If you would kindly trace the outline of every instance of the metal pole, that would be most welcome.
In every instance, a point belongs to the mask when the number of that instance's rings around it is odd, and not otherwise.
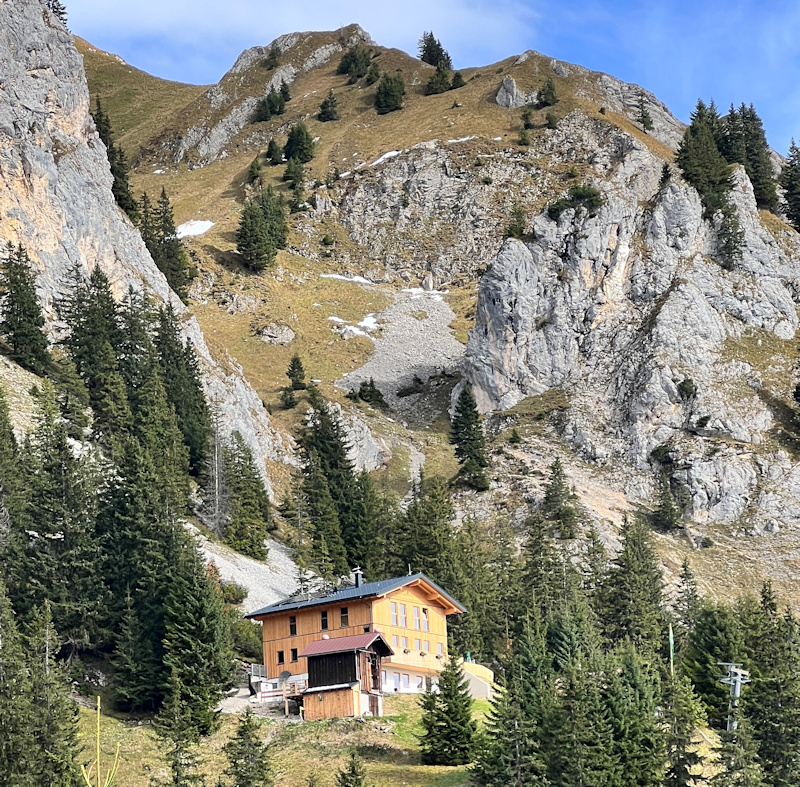
[[[742,663],[736,663],[718,662],[717,665],[726,668],[726,675],[721,678],[720,682],[729,686],[729,690],[730,696],[727,723],[727,731],[731,732],[736,730],[738,725],[737,715],[742,685],[751,682],[748,671],[742,669]]]

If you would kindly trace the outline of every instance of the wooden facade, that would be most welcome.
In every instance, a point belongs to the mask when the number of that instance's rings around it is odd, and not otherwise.
[[[311,720],[360,716],[360,705],[361,701],[359,687],[355,685],[328,690],[309,691],[304,695],[303,706],[304,719]]]

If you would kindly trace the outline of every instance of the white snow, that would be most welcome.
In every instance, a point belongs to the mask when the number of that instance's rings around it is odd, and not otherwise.
[[[340,179],[343,179],[348,177],[352,174],[351,171],[347,171],[343,173],[340,173]]]
[[[214,226],[214,222],[207,220],[191,220],[179,225],[176,229],[176,236],[179,238],[200,236],[206,233]]]
[[[378,328],[378,322],[374,313],[370,313],[361,321],[357,324],[362,328],[369,330],[374,330]]]
[[[370,285],[374,283],[369,280],[360,276],[354,276],[350,277],[338,274],[320,274],[320,278],[326,278],[339,280],[354,283]]]
[[[337,316],[329,316],[327,321],[333,322],[339,324],[345,324],[348,322],[347,321]]]
[[[164,174],[165,171],[162,169],[158,169],[154,170],[153,174]]]
[[[342,328],[341,333],[342,338],[345,340],[356,337],[363,337],[368,338],[374,341],[374,339],[365,331],[355,326],[349,325]]]
[[[435,301],[439,302],[443,301],[443,296],[450,292],[447,290],[439,291],[433,290],[429,291],[421,288],[403,288],[402,292],[410,294],[412,299],[415,299],[423,297],[428,297]]]
[[[457,139],[451,139],[446,142],[449,144],[454,144],[469,141],[474,139],[477,137],[474,135],[469,136]]]
[[[397,150],[393,151],[390,151],[384,154],[371,164],[370,166],[374,167],[383,163],[399,155],[403,151]]]
[[[502,141],[502,137],[496,137],[492,139],[494,140],[492,141]]]

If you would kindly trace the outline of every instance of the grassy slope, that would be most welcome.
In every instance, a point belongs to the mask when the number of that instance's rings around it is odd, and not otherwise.
[[[468,784],[466,768],[420,766],[417,735],[421,734],[420,711],[416,698],[409,696],[386,697],[384,718],[359,720],[345,719],[298,724],[276,719],[264,720],[262,730],[264,738],[269,741],[276,781],[282,787],[302,787],[311,772],[317,771],[321,787],[334,784],[335,773],[343,764],[350,749],[355,747],[366,763],[369,784],[379,787],[406,785],[410,787],[458,787]],[[165,767],[160,745],[148,720],[127,720],[104,715],[101,720],[101,751],[104,762],[111,764],[118,743],[120,747],[120,766],[116,782],[127,787],[148,787],[152,776],[159,774]],[[235,717],[224,716],[221,731],[202,742],[203,771],[210,776],[210,785],[226,766],[222,747],[235,729]],[[82,708],[80,718],[81,739],[86,749],[84,756],[88,759],[94,746],[95,712]],[[480,701],[475,703],[475,717],[480,721],[488,708],[488,703]]]

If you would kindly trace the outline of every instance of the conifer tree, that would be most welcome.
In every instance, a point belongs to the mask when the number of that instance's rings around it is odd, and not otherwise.
[[[758,756],[758,746],[754,738],[750,723],[746,717],[740,713],[737,722],[736,730],[720,732],[720,746],[716,749],[721,767],[711,780],[712,787],[761,787],[765,784],[763,771]]]
[[[271,507],[261,476],[256,467],[252,452],[238,431],[231,435],[231,442],[223,450],[223,459],[227,481],[230,513],[224,534],[225,543],[243,554],[258,560],[264,560],[267,556],[267,550],[264,542],[272,525]]]
[[[541,509],[545,518],[556,525],[562,538],[574,538],[578,519],[575,503],[575,494],[569,486],[560,459],[556,458],[550,468],[551,478],[545,490],[545,494]]]
[[[476,402],[470,386],[465,385],[460,394],[456,406],[451,428],[452,428],[451,442],[455,444],[455,453],[462,466],[460,473],[465,483],[478,489],[487,489],[488,485],[483,469],[489,465],[485,450],[485,443]]]
[[[339,63],[337,71],[338,74],[345,74],[349,76],[348,84],[354,84],[361,78],[365,76],[371,67],[372,54],[372,50],[363,44],[358,43],[348,49],[343,55]]]
[[[381,75],[379,67],[377,62],[373,61],[370,65],[365,77],[365,82],[367,86],[371,85],[378,81]]]
[[[621,642],[628,638],[642,653],[651,654],[659,650],[663,625],[663,606],[662,579],[654,550],[646,527],[639,517],[624,521],[620,535],[622,547],[618,555],[612,560],[610,569],[603,583],[600,594],[601,614],[607,635],[613,642]]]
[[[310,162],[313,157],[315,144],[308,129],[303,121],[298,121],[290,130],[283,151],[284,156],[287,160],[291,159],[295,159],[302,164]]]
[[[636,122],[641,125],[644,131],[648,132],[653,130],[653,123],[652,118],[646,106],[643,93],[639,98],[638,105],[638,109],[636,118]]]
[[[671,488],[669,475],[663,472],[659,479],[658,486],[659,490],[655,508],[652,517],[653,526],[660,531],[667,532],[680,528],[682,525],[682,513],[675,501]]]
[[[174,405],[179,427],[189,451],[190,468],[194,474],[201,476],[205,469],[212,425],[210,411],[204,394],[198,358],[191,343],[182,341],[177,317],[171,306],[160,308],[154,339],[159,360],[161,375],[168,401]]]
[[[271,138],[268,144],[266,155],[272,165],[277,165],[283,163],[283,154],[282,149],[274,138]]]
[[[18,629],[15,615],[4,585],[0,579],[0,784],[24,787],[39,787],[33,780],[31,758],[34,754],[35,742],[33,737],[30,681],[25,659],[25,650]]]
[[[403,97],[405,94],[405,84],[401,74],[391,75],[384,73],[381,78],[375,96],[375,107],[378,114],[386,114],[390,112],[402,109],[403,105]]]
[[[355,750],[352,750],[345,766],[336,774],[336,787],[367,787],[366,778],[366,773],[363,762]]]
[[[326,122],[339,120],[338,102],[334,94],[332,89],[330,89],[328,94],[320,106],[317,117],[320,122]]]
[[[426,85],[425,91],[427,95],[439,94],[446,92],[451,88],[450,79],[450,70],[447,64],[444,60],[440,60],[434,72],[429,79]]]
[[[289,84],[287,81],[282,81],[279,91],[281,97],[284,102],[288,102],[291,100],[291,96]]]
[[[94,436],[103,445],[113,450],[118,442],[119,436],[131,431],[133,422],[124,382],[119,372],[116,355],[110,344],[106,341],[100,346],[95,361],[89,388],[90,401],[93,414],[92,428]]]
[[[425,731],[420,740],[421,755],[423,764],[436,765],[461,765],[471,762],[477,726],[472,719],[472,702],[467,681],[455,657],[451,654],[445,667],[439,676],[438,693],[426,692],[421,701],[423,712],[421,723]]]
[[[51,12],[62,24],[66,29],[67,25],[67,13],[65,5],[59,0],[46,0],[46,6]]]
[[[450,87],[451,90],[455,90],[463,87],[466,83],[460,71],[456,71],[453,75]]]
[[[62,417],[64,418],[68,433],[71,438],[81,441],[85,438],[85,431],[89,423],[88,411],[89,407],[89,392],[79,375],[72,360],[60,350],[56,349],[52,356],[52,366],[51,379],[56,389],[56,397]]]
[[[43,787],[77,787],[81,782],[77,759],[80,749],[78,741],[78,708],[71,696],[71,686],[66,674],[56,658],[62,646],[54,626],[49,603],[45,602],[43,607],[34,611],[26,638],[30,665],[30,679],[35,699],[31,704],[30,730],[36,745],[31,760],[31,770],[34,783]]]
[[[0,323],[0,333],[10,345],[12,358],[24,368],[36,374],[41,375],[48,371],[50,363],[47,338],[44,332],[44,320],[35,290],[35,280],[31,267],[31,261],[24,247],[9,244],[0,262],[0,309],[2,309],[2,319]]]
[[[433,33],[425,31],[418,42],[419,59],[435,67],[443,64],[447,71],[452,70],[452,62],[450,56],[444,49],[438,39],[436,39]]]
[[[273,43],[269,50],[267,58],[264,61],[264,67],[268,70],[274,70],[279,64],[281,51],[277,44]]]
[[[239,225],[236,233],[237,251],[246,267],[257,274],[273,264],[276,254],[275,244],[270,236],[267,222],[257,201],[251,200],[246,202],[241,213]]]
[[[223,691],[229,687],[233,673],[233,661],[228,624],[220,591],[210,577],[204,561],[195,546],[181,530],[173,533],[174,549],[165,604],[164,664],[172,678],[180,687],[182,713],[185,719],[198,735],[207,735],[218,727],[218,719],[214,708],[221,698]]]
[[[674,607],[674,612],[676,627],[676,637],[678,644],[678,649],[681,653],[695,627],[700,609],[701,603],[697,588],[696,578],[691,568],[688,558],[684,558],[681,569],[677,598]]]
[[[528,538],[523,552],[525,563],[523,568],[522,583],[525,597],[537,614],[545,615],[553,609],[556,602],[561,596],[559,589],[559,577],[562,573],[560,562],[549,538],[547,523],[538,511],[525,522]]]
[[[692,685],[688,678],[679,675],[671,677],[667,684],[663,713],[667,728],[667,755],[668,769],[663,783],[665,787],[703,787],[708,783],[702,774],[703,760],[694,739],[696,726],[705,721],[701,706],[692,689]]]
[[[283,181],[288,181],[294,190],[299,186],[301,189],[304,182],[305,172],[303,165],[298,159],[292,158],[287,161],[286,168],[282,177]]]
[[[784,190],[784,199],[788,220],[796,230],[800,231],[800,149],[792,138],[787,159],[780,177],[780,184]]]
[[[154,214],[155,223],[159,246],[158,256],[153,259],[164,274],[170,287],[185,304],[188,298],[187,287],[197,273],[192,269],[186,249],[181,241],[177,236],[171,203],[163,187]]]
[[[265,220],[267,233],[276,250],[286,248],[288,240],[288,225],[286,217],[285,203],[282,195],[277,195],[270,184],[259,195],[257,202]]]
[[[539,109],[553,106],[558,103],[559,99],[558,98],[554,81],[552,77],[548,77],[542,87],[537,94],[537,107]]]
[[[95,111],[91,113],[99,136],[106,149],[111,172],[113,179],[112,192],[118,205],[135,224],[138,218],[138,207],[132,192],[129,180],[129,170],[126,157],[121,148],[115,144],[111,123],[107,113],[103,110],[99,96],[96,97]]]
[[[266,120],[273,116],[282,115],[285,111],[285,106],[287,99],[284,94],[284,84],[277,91],[273,85],[269,93],[264,100],[266,103]],[[286,90],[288,94],[288,88]]]
[[[249,707],[240,717],[235,735],[222,747],[229,764],[225,774],[232,780],[232,787],[271,787],[273,781],[267,746],[259,733],[260,728],[259,721]]]

